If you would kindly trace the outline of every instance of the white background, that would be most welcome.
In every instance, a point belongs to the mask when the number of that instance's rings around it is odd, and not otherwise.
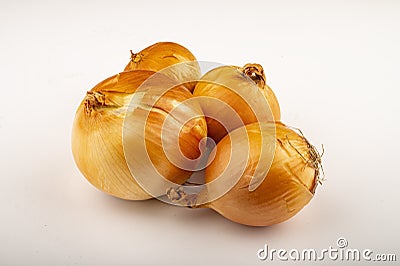
[[[158,3],[150,1],[64,1],[1,1],[0,6],[0,62],[1,66],[0,101],[0,212],[0,265],[272,265],[279,262],[259,261],[256,252],[266,244],[271,248],[298,249],[313,248],[318,250],[336,245],[337,237],[346,237],[350,248],[371,249],[377,253],[399,253],[399,147],[400,33],[400,1],[280,1],[275,3],[266,1],[195,1],[166,1]],[[282,108],[282,120],[287,124],[301,128],[306,136],[318,147],[324,143],[325,153],[323,160],[327,181],[319,188],[310,204],[291,220],[273,227],[255,228],[234,224],[210,210],[193,210],[166,205],[156,200],[141,202],[123,201],[101,193],[90,185],[75,167],[70,148],[70,134],[75,111],[86,91],[102,80],[121,71],[129,60],[129,50],[138,51],[158,41],[175,41],[189,48],[199,59],[227,64],[242,65],[248,62],[258,62],[265,68],[269,85],[275,90]],[[317,265],[339,264],[327,259]]]

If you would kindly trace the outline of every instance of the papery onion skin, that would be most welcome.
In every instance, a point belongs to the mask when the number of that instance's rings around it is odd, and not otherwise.
[[[255,63],[249,63],[242,67],[238,68],[240,71],[252,79],[257,85],[264,95],[267,100],[272,112],[274,118],[273,121],[280,121],[281,117],[280,106],[276,96],[272,89],[267,85],[266,77],[264,71],[263,67],[259,64]],[[257,122],[262,122],[261,120]]]
[[[198,96],[202,96],[220,100],[231,107],[241,118],[244,125],[255,122],[280,121],[281,116],[279,103],[273,91],[266,83],[265,75],[262,66],[258,64],[247,64],[243,67],[231,66],[222,66],[211,70],[204,75],[196,85],[192,95]],[[210,117],[206,117],[208,128],[208,134],[216,143],[228,133],[225,127],[225,123],[231,120],[228,114],[224,114],[223,105],[220,105],[221,110],[216,110],[206,100],[202,101],[202,109],[206,115],[211,112],[221,113],[221,116],[225,118],[222,122]],[[250,98],[252,102],[246,100],[241,96],[246,96]],[[259,110],[259,114],[262,113],[262,117],[255,113],[255,109]]]
[[[201,207],[207,207],[213,209],[228,219],[241,224],[253,226],[268,226],[288,220],[302,209],[312,199],[319,180],[319,169],[320,157],[315,157],[317,153],[305,138],[281,123],[265,123],[261,130],[258,123],[253,123],[246,126],[250,147],[250,159],[244,173],[234,187],[221,197]],[[274,156],[271,167],[263,182],[253,191],[249,191],[249,187],[256,162],[259,162],[262,136],[268,136],[274,133],[276,125],[276,143]],[[207,184],[217,178],[225,169],[229,161],[231,146],[229,134],[216,145],[217,150],[214,160],[206,169],[205,178]],[[266,145],[275,145],[272,142]]]
[[[150,70],[156,72],[160,72],[173,79],[183,84],[192,92],[197,81],[201,76],[200,66],[199,65],[196,58],[188,49],[181,45],[173,42],[158,42],[148,47],[137,53],[132,52],[131,59],[123,71],[138,70]]]
[[[77,110],[72,133],[72,150],[76,164],[82,173],[91,184],[102,191],[122,199],[137,200],[149,199],[153,196],[145,192],[132,176],[124,155],[123,138],[123,132],[124,120],[132,97],[138,88],[155,73],[151,71],[137,70],[120,73],[101,82],[89,91]],[[145,139],[149,156],[157,169],[166,179],[179,184],[183,183],[190,176],[191,172],[180,169],[169,162],[162,149],[160,127],[170,111],[186,100],[192,97],[191,93],[183,86],[175,86],[159,98],[149,113],[145,129]],[[198,144],[202,138],[206,137],[207,133],[206,123],[199,106],[196,110],[191,110],[199,116],[184,124],[176,120],[176,127],[179,133],[180,140],[190,144],[185,146],[177,145],[187,157],[196,158],[200,153]],[[157,80],[153,82],[155,86],[167,86],[176,82],[161,74],[157,74]],[[150,100],[159,95],[150,91],[143,98],[144,108],[148,108],[145,101]],[[186,118],[186,113],[181,116]]]

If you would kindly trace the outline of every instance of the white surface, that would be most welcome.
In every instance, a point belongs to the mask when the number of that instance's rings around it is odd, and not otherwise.
[[[396,1],[304,1],[298,2],[230,1],[219,3],[215,1],[190,3],[186,1],[160,4],[149,1],[97,1],[56,3],[52,1],[3,1],[0,5],[0,60],[1,64],[0,149],[1,184],[0,189],[0,265],[272,265],[279,262],[259,261],[256,252],[266,244],[273,248],[323,249],[334,245],[338,237],[345,237],[352,248],[369,248],[378,253],[395,253],[400,260],[398,244],[400,237],[398,152],[399,148],[400,44],[400,3]],[[137,51],[157,41],[175,41],[188,47],[198,59],[238,65],[250,62],[260,62],[266,69],[268,82],[275,91],[281,103],[283,122],[300,128],[316,146],[325,145],[324,166],[327,180],[307,207],[288,222],[268,228],[251,228],[232,223],[210,210],[193,210],[169,206],[158,201],[130,202],[116,199],[99,192],[86,181],[75,166],[70,149],[70,133],[75,111],[85,92],[105,78],[122,70],[129,59],[129,49]],[[340,263],[326,260],[317,265],[329,265]]]

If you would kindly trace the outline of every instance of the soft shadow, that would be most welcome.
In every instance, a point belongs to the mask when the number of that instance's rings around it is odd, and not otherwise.
[[[172,224],[177,225],[183,230],[190,231],[195,230],[197,231],[202,230],[208,234],[229,235],[234,238],[261,238],[263,239],[277,235],[290,224],[283,223],[271,226],[263,227],[256,227],[243,225],[230,221],[218,213],[210,209],[204,208],[191,208],[171,205],[155,199],[151,199],[142,201],[132,201],[119,199],[111,196],[102,194],[96,196],[97,205],[100,206],[109,212],[111,211],[113,215],[121,217],[125,219],[136,219],[141,216],[145,220],[149,218],[156,219],[159,224],[168,226]]]

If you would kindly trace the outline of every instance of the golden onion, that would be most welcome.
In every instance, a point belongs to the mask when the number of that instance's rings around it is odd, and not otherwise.
[[[204,75],[196,85],[193,94],[198,97],[202,97],[201,103],[206,119],[208,127],[208,135],[217,142],[229,132],[238,127],[255,122],[280,121],[280,109],[278,101],[273,91],[266,83],[266,78],[262,66],[258,64],[247,64],[243,67],[231,66],[222,66],[211,70]],[[241,119],[234,119],[237,114]]]
[[[233,170],[241,175],[237,183],[221,197],[202,206],[211,208],[230,220],[242,224],[254,226],[267,226],[282,222],[290,218],[300,211],[312,198],[319,181],[319,173],[321,165],[321,158],[316,150],[303,135],[298,133],[281,123],[253,123],[245,126],[249,142],[249,156],[246,168]],[[210,183],[223,173],[229,163],[232,148],[238,150],[245,149],[244,142],[231,142],[229,134],[216,145],[215,158],[206,169],[205,177],[206,183]],[[265,177],[254,177],[255,167],[263,167],[263,163],[269,164],[259,158],[263,150],[274,150],[272,162]],[[250,188],[253,178],[258,178],[258,183],[255,189]],[[210,197],[212,192],[208,191]]]
[[[181,153],[188,158],[197,158],[200,154],[199,143],[207,134],[206,122],[199,105],[194,101],[187,101],[193,98],[192,94],[183,86],[177,85],[175,81],[166,76],[151,71],[135,70],[120,73],[101,82],[88,92],[77,110],[72,133],[72,150],[76,164],[82,173],[90,183],[100,190],[117,197],[125,199],[136,200],[148,199],[153,196],[158,196],[145,191],[132,174],[126,160],[125,152],[132,150],[136,147],[124,145],[124,139],[137,139],[136,135],[141,136],[140,128],[143,124],[145,139],[137,141],[145,142],[147,154],[151,161],[152,165],[165,179],[181,185],[191,174],[191,170],[183,169],[171,163],[164,150],[163,144],[168,144],[170,154],[177,154],[175,160],[180,160]],[[146,168],[150,165],[141,165],[142,158],[138,158],[138,167]],[[124,120],[128,116],[134,118],[128,123]],[[151,176],[140,177],[151,179]],[[173,116],[168,115],[173,112]]]
[[[161,72],[166,75],[185,85],[192,92],[196,83],[196,82],[201,76],[200,68],[196,58],[188,49],[176,43],[170,42],[159,42],[148,47],[137,53],[131,52],[131,59],[125,68],[125,71],[134,70],[149,70],[157,72]]]
[[[297,214],[313,197],[317,186],[320,181],[321,157],[317,151],[300,132],[299,134],[280,122],[265,122],[263,123],[252,123],[231,132],[220,141],[214,149],[210,162],[205,171],[205,185],[201,185],[202,189],[199,193],[192,193],[185,187],[171,188],[167,194],[170,200],[178,205],[199,208],[211,208],[229,220],[242,224],[252,226],[268,226],[285,221]]]

